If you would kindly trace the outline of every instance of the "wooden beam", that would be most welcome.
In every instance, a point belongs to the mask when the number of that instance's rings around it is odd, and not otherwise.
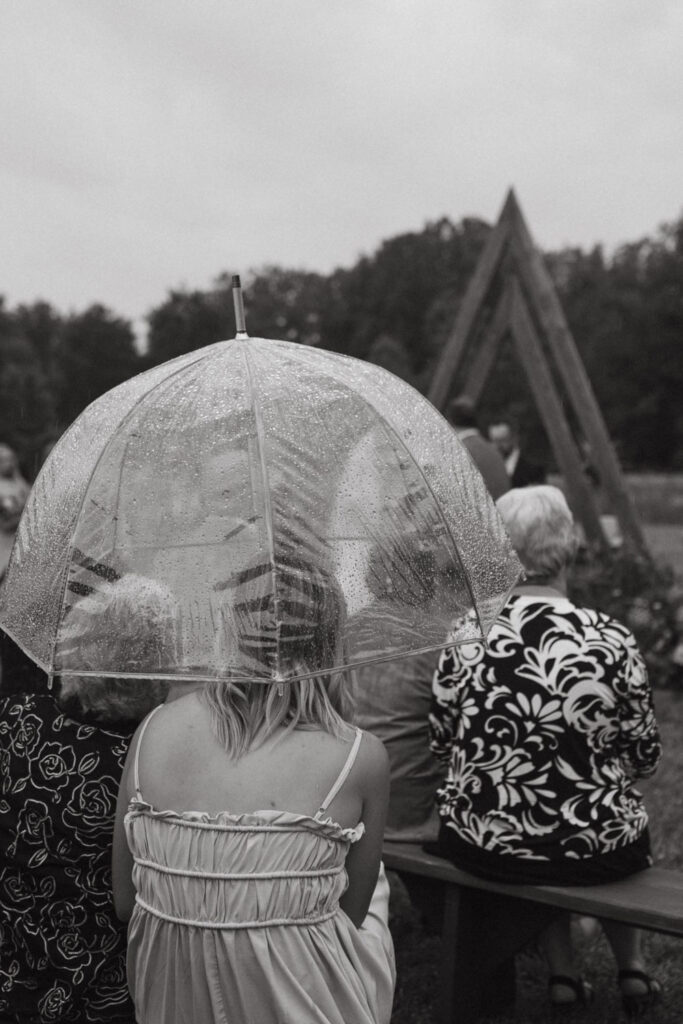
[[[593,495],[583,470],[574,441],[565,416],[563,407],[547,364],[542,346],[516,278],[511,278],[510,285],[512,291],[511,314],[511,327],[518,354],[523,366],[567,489],[567,499],[577,518],[583,526],[588,539],[606,548],[607,544],[601,527]]]
[[[476,405],[481,395],[498,352],[501,341],[509,327],[511,295],[509,284],[506,283],[497,305],[494,315],[486,330],[479,346],[475,354],[462,391],[470,397]]]
[[[460,365],[473,324],[488,291],[501,259],[509,234],[509,214],[505,216],[507,206],[513,193],[509,193],[497,224],[490,234],[460,306],[454,327],[447,339],[433,376],[428,398],[441,411],[445,405],[451,384]]]
[[[565,317],[553,283],[542,259],[534,244],[514,194],[510,193],[503,213],[510,230],[510,241],[515,264],[525,285],[536,314],[548,339],[548,343],[575,413],[588,442],[604,488],[624,534],[641,555],[650,558],[631,496],[625,486],[619,463],[583,364]]]
[[[528,885],[492,881],[471,875],[457,868],[447,858],[426,853],[421,844],[384,840],[382,859],[387,870],[439,880],[460,888],[473,888],[558,907],[576,913],[592,915],[683,938],[683,872],[659,867],[647,868],[623,879],[602,884],[585,886]],[[446,910],[451,913],[460,908],[451,907]]]

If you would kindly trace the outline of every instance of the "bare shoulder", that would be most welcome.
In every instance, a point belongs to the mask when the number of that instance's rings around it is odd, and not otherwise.
[[[363,738],[360,745],[355,770],[355,783],[363,802],[363,819],[368,823],[370,814],[373,808],[379,811],[382,817],[388,801],[390,782],[389,759],[383,742],[373,734],[363,731]]]
[[[163,704],[154,714],[145,735],[144,747],[153,748],[159,751],[168,747],[178,752],[186,742],[196,739],[198,733],[208,732],[209,728],[208,714],[194,693],[189,693],[170,702]]]
[[[207,713],[194,694],[188,694],[161,706],[138,729],[134,742],[138,751],[138,759],[142,792],[156,805],[158,800],[163,804],[174,798],[173,794],[180,781],[190,776],[205,759],[205,753],[210,740],[210,727]],[[144,736],[141,740],[141,727],[145,727]]]
[[[361,743],[358,751],[357,762],[360,771],[370,776],[384,776],[389,774],[389,758],[384,743],[375,735],[363,730]]]
[[[170,701],[166,701],[160,711],[158,717],[164,721],[167,726],[183,725],[188,723],[205,722],[210,720],[209,710],[201,700],[198,691],[192,691]]]

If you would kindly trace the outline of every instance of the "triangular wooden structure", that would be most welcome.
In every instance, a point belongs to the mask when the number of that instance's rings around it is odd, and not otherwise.
[[[556,380],[560,383],[590,448],[606,496],[626,540],[642,555],[649,557],[633,504],[626,489],[616,455],[551,278],[527,228],[514,192],[510,190],[498,221],[490,235],[464,297],[434,375],[428,398],[442,410],[450,394],[470,341],[474,336],[493,295],[498,295],[496,306],[469,364],[466,380],[457,389],[478,401],[505,335],[511,335],[564,481],[568,501],[590,541],[608,547],[591,487],[584,472],[579,447],[569,426]]]

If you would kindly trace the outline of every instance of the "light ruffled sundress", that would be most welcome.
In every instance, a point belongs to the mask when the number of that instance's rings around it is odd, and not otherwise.
[[[389,1024],[395,978],[393,948],[387,922],[388,888],[383,870],[367,920],[358,930],[338,904],[347,884],[345,860],[349,847],[363,836],[363,824],[344,829],[325,813],[345,781],[357,755],[362,736],[360,729],[341,773],[315,816],[272,810],[238,814],[156,810],[144,800],[140,786],[138,758],[149,716],[141,732],[134,763],[135,794],[125,819],[126,836],[134,859],[135,905],[128,932],[128,976],[138,1024]]]

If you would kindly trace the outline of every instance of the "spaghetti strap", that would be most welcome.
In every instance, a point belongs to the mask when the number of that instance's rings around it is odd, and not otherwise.
[[[135,796],[138,801],[142,802],[142,795],[140,787],[139,772],[139,755],[142,744],[143,736],[152,717],[163,705],[160,704],[149,713],[143,722],[138,739],[137,745],[134,758],[134,774]]]
[[[362,730],[358,728],[355,729],[356,735],[354,741],[348,756],[338,776],[319,809],[316,818],[324,812],[342,787],[348,776],[355,762],[362,738]]]

